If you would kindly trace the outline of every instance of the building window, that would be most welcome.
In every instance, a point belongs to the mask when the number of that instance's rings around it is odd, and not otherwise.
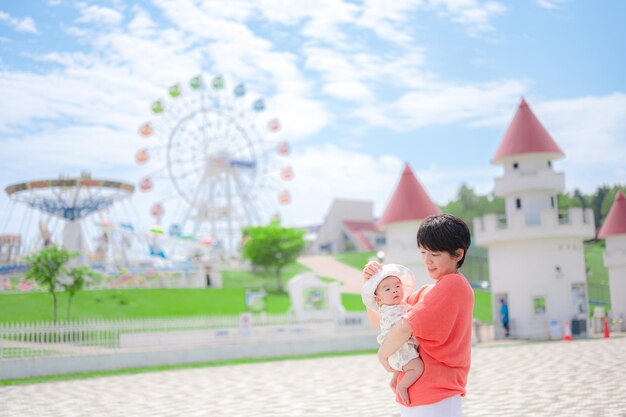
[[[550,197],[551,201],[551,207],[553,208],[555,207],[555,203],[554,196],[552,196]]]
[[[517,198],[515,202],[516,204],[516,209],[521,209],[521,199],[519,198]]]
[[[533,309],[534,315],[538,316],[542,316],[545,315],[546,309],[545,297],[541,296],[535,296],[537,297],[533,297]]]
[[[518,169],[519,167],[519,166],[518,162],[514,162],[513,165],[513,169]]]

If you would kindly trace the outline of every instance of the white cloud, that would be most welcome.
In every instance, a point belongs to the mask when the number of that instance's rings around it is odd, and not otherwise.
[[[19,32],[32,33],[38,33],[35,22],[31,17],[17,18],[12,16],[6,12],[0,11],[0,20],[5,22],[15,30]]]
[[[315,8],[310,10],[307,20],[302,29],[301,33],[308,38],[323,41],[329,44],[345,48],[350,46],[347,42],[347,38],[339,26],[349,24],[354,22],[358,10],[358,6],[339,0],[329,0],[325,1],[319,1]]]
[[[285,223],[316,224],[320,222],[335,198],[364,200],[374,201],[376,211],[380,213],[384,208],[402,171],[403,162],[395,156],[388,155],[374,156],[345,150],[333,145],[307,147],[302,151],[293,153],[292,160],[295,170],[295,178],[290,185],[293,200],[292,204],[283,210]]]
[[[223,40],[221,41],[232,40],[234,44],[238,41],[249,42],[253,43],[253,46],[265,49],[271,47],[271,43],[256,37],[252,31],[244,24],[240,22],[223,18],[215,15],[195,4],[189,1],[172,2],[165,0],[154,0],[155,5],[159,7],[166,17],[176,24],[178,29],[193,35],[200,39]]]
[[[342,149],[334,145],[325,145],[317,147],[308,147],[301,151],[294,153],[292,160],[296,175],[290,187],[294,202],[282,210],[285,223],[303,225],[321,223],[333,200],[337,198],[346,199],[365,200],[374,202],[374,215],[381,216],[400,178],[405,163],[395,155],[384,154],[376,156]],[[486,194],[493,190],[493,179],[498,173],[498,168],[487,166],[474,170],[458,170],[433,165],[428,167],[411,167],[418,180],[435,204],[443,205],[455,197],[460,185],[459,178],[463,178],[465,182],[471,185],[477,193]]]
[[[133,11],[134,15],[128,25],[129,32],[135,36],[146,38],[152,36],[154,36],[157,32],[157,27],[156,23],[152,20],[149,14],[143,9],[137,6],[133,6]]]
[[[355,62],[351,62],[351,57],[347,54],[342,53],[328,48],[312,47],[304,49],[307,57],[305,63],[306,67],[320,72],[326,84],[323,88],[323,91],[332,96],[337,98],[353,100],[372,99],[374,96],[370,88],[366,83],[364,78]]]
[[[285,123],[285,134],[288,138],[295,139],[314,134],[328,124],[330,118],[322,103],[311,97],[313,84],[305,79],[298,67],[296,55],[289,52],[277,51],[272,42],[255,34],[245,24],[232,20],[220,19],[209,13],[188,3],[172,3],[159,0],[158,5],[163,8],[164,13],[198,42],[206,43],[207,38],[212,41],[204,50],[215,64],[217,72],[229,74],[236,79],[254,82],[260,87],[264,87],[271,96]],[[236,17],[243,18],[246,14]]]
[[[207,15],[212,16],[218,19],[226,19],[240,21],[248,20],[247,19],[254,15],[254,0],[230,0],[226,2],[213,1],[201,2],[196,2],[199,8]]]
[[[332,118],[329,112],[317,101],[307,99],[296,95],[288,94],[279,94],[271,98],[272,107],[276,109],[276,113],[282,121],[283,134],[285,138],[296,141],[305,139],[327,126]]]
[[[432,76],[423,69],[425,62],[425,55],[423,49],[415,47],[404,48],[399,52],[380,55],[361,52],[342,52],[325,47],[306,47],[304,51],[306,58],[305,67],[319,72],[325,84],[322,89],[326,93],[337,98],[361,102],[361,105],[371,104],[376,96],[376,88],[385,89],[391,87],[396,87],[407,89],[426,86],[430,83]]]
[[[430,164],[429,166],[420,168],[416,174],[429,195],[435,204],[440,205],[444,205],[456,198],[459,188],[463,183],[473,188],[476,193],[480,195],[488,194],[492,192],[494,187],[494,178],[501,175],[501,167],[491,166],[487,163],[488,157],[486,154],[484,167],[472,169],[456,169],[448,165],[442,166],[436,163]]]
[[[464,0],[429,0],[429,4],[443,16],[448,17],[454,22],[460,23],[466,27],[469,34],[475,36],[485,32],[493,31],[493,26],[491,22],[495,17],[502,14],[506,11],[506,7],[501,3],[494,1]]]
[[[537,4],[541,7],[547,9],[557,9],[568,2],[570,0],[536,0]]]
[[[375,125],[383,126],[398,130],[408,130],[431,125],[448,124],[464,122],[479,126],[494,123],[494,118],[500,124],[509,113],[504,109],[511,109],[527,89],[524,82],[514,81],[491,82],[480,85],[461,85],[433,84],[429,89],[418,89],[408,92],[393,102],[386,105],[380,106],[376,109],[371,106],[365,106],[355,110],[355,115]],[[373,113],[377,111],[386,113],[373,118]]]
[[[49,125],[46,130],[53,129],[56,123],[66,124],[65,120],[80,120],[80,124],[114,126],[123,129],[133,128],[138,124],[144,109],[150,104],[149,89],[139,83],[133,84],[132,80],[123,78],[126,74],[124,70],[105,67],[97,63],[90,69],[75,67],[68,72],[45,75],[20,73],[4,74],[0,76],[0,87],[8,94],[21,97],[0,114],[0,130],[9,132],[16,127],[28,127],[29,122],[35,119],[46,120]],[[71,59],[58,58],[65,63]]]
[[[536,106],[536,114],[566,155],[566,160],[568,165],[576,166],[583,173],[586,167],[602,165],[612,167],[616,172],[619,167],[623,167],[626,160],[626,108],[626,94],[620,93],[615,93],[607,96],[599,97],[592,96],[566,100],[554,100],[541,103]],[[623,182],[625,178],[614,180]]]
[[[80,171],[86,169],[103,172],[116,172],[122,167],[130,168],[134,165],[133,158],[135,150],[133,146],[134,132],[101,125],[80,125],[54,129],[40,133],[28,134],[19,138],[7,138],[2,141],[3,156],[2,177],[14,177],[16,172],[27,173],[28,177],[23,180],[49,176],[56,176],[59,172],[68,175],[78,175]]]
[[[78,3],[78,6],[81,16],[75,21],[81,23],[100,23],[110,25],[115,25],[120,23],[123,19],[123,14],[114,9],[106,7],[94,5],[88,5],[84,3]]]
[[[401,44],[408,44],[413,41],[410,31],[411,25],[407,25],[407,21],[409,17],[409,13],[422,5],[422,1],[418,0],[400,0],[391,2],[383,0],[365,0],[363,7],[363,12],[359,19],[358,24],[366,28],[370,29],[382,39]]]
[[[369,0],[365,2],[359,24],[372,30],[382,39],[388,40],[400,44],[410,44],[415,38],[411,35],[412,21],[419,19],[411,14],[429,9],[434,11],[441,17],[446,18],[465,27],[468,34],[475,36],[494,30],[492,22],[497,16],[505,13],[506,8],[502,3],[494,1],[464,0],[400,0],[392,2],[381,0]]]

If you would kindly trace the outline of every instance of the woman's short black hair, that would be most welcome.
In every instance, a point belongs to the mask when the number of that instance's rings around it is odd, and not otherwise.
[[[464,249],[463,257],[458,262],[456,266],[460,268],[463,264],[471,241],[470,231],[466,223],[461,219],[453,215],[444,213],[430,216],[425,219],[420,226],[417,232],[417,244],[418,248],[424,248],[431,251],[440,252],[447,252],[452,256],[456,256],[456,249]]]

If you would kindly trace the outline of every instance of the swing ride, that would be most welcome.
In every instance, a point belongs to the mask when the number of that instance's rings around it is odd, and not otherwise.
[[[27,218],[21,220],[21,230],[15,235],[6,234],[0,241],[6,248],[6,263],[17,258],[18,254],[26,255],[41,248],[55,244],[63,246],[69,250],[79,253],[79,260],[84,263],[103,263],[112,262],[127,266],[130,261],[128,257],[130,243],[129,239],[133,228],[131,224],[122,222],[115,229],[107,216],[114,205],[129,200],[134,191],[134,185],[125,182],[94,178],[88,173],[83,173],[77,178],[64,177],[15,183],[6,187],[5,192],[13,204],[26,206],[30,209],[26,213]],[[37,223],[37,233],[32,233],[32,223]],[[39,215],[36,220],[33,215],[36,211]],[[95,246],[91,240],[96,235]],[[87,221],[95,217],[93,224]]]

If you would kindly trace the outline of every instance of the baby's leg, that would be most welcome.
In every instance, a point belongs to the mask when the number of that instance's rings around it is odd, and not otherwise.
[[[424,366],[422,361],[419,357],[410,361],[403,367],[403,371],[407,372],[401,380],[397,385],[396,391],[400,396],[404,404],[407,405],[410,403],[410,397],[409,399],[408,388],[423,374]]]

